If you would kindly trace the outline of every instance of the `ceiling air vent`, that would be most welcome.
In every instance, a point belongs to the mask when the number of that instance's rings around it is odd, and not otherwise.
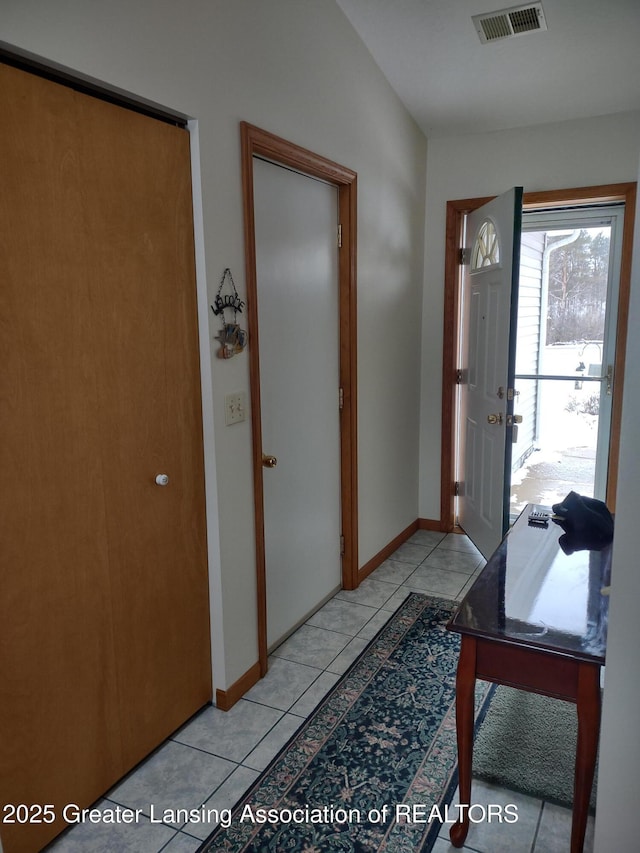
[[[517,36],[536,31],[547,30],[542,4],[539,2],[472,16],[473,21],[481,42],[486,43]]]

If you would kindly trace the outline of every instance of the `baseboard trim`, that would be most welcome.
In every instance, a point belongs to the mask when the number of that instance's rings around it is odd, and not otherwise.
[[[419,518],[418,521],[418,528],[424,530],[439,532],[448,532],[440,520]]]
[[[399,547],[418,530],[418,520],[414,521],[359,569],[358,576],[359,583],[377,568]]]
[[[364,565],[358,570],[358,584],[366,578],[419,529],[441,531],[442,527],[440,521],[418,518],[408,526]],[[226,690],[216,690],[216,706],[224,711],[228,710],[253,686],[261,679],[260,663],[258,661]]]
[[[226,690],[216,689],[216,706],[222,710],[227,711],[253,686],[261,679],[261,672],[259,660]]]

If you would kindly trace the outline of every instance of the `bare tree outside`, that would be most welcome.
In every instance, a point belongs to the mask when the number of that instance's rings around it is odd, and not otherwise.
[[[547,345],[585,341],[602,341],[604,336],[610,237],[601,232],[593,234],[584,228],[574,242],[558,248],[550,254],[550,261],[547,326]]]

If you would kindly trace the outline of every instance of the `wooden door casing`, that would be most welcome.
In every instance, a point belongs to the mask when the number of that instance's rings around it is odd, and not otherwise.
[[[4,803],[52,803],[58,817],[54,824],[3,825],[4,852],[37,850],[65,826],[59,815],[66,802],[88,806],[211,697],[202,435],[188,132],[8,66],[1,65],[0,88],[5,123],[0,141],[3,201],[0,211],[3,436],[3,484],[0,512],[3,584],[0,599],[0,800]],[[158,472],[170,475],[167,488],[155,484]]]
[[[256,344],[259,339],[253,185],[253,157],[262,157],[337,186],[342,240],[339,256],[339,299],[340,387],[342,391],[342,406],[340,414],[341,454],[341,499],[343,529],[342,584],[344,589],[356,589],[361,577],[358,565],[358,517],[357,418],[357,341],[356,276],[357,240],[357,174],[346,167],[245,122],[240,122],[241,139],[248,331],[253,345],[249,350],[254,499],[256,541],[256,571],[258,602],[257,619],[260,675],[266,674],[268,666],[264,529],[261,404],[260,399],[260,367]],[[217,691],[218,707],[229,708],[238,697]]]

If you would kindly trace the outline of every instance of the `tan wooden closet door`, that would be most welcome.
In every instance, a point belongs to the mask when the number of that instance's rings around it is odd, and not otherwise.
[[[0,107],[4,119],[0,142],[0,360],[2,484],[0,502],[1,575],[0,604],[0,803],[24,803],[89,805],[211,697],[202,435],[188,132],[104,102],[8,66],[0,65]],[[64,825],[2,825],[4,853],[37,850]],[[157,474],[168,474],[169,485],[156,485]]]

